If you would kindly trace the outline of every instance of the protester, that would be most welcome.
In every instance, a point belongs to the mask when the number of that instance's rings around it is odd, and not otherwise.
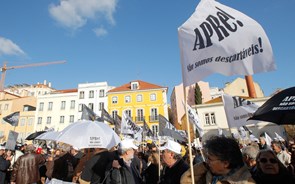
[[[271,146],[273,150],[276,154],[276,155],[282,164],[286,167],[288,167],[288,166],[291,162],[291,155],[289,155],[286,151],[282,149],[282,146],[280,142],[278,141],[272,141]]]
[[[253,177],[257,184],[276,184],[280,183],[285,184],[294,184],[295,182],[295,181],[291,174],[284,165],[280,162],[275,153],[271,150],[261,150],[258,154],[256,159],[257,165],[257,171]]]
[[[151,152],[149,157],[148,160],[147,167],[143,172],[143,183],[148,184],[157,184],[159,180],[159,170],[160,158],[158,153],[156,152]]]
[[[63,145],[61,149],[62,149],[62,151],[58,157],[53,160],[53,163],[52,178],[63,181],[71,182],[74,174],[74,170],[77,164],[77,159],[70,153],[71,147],[68,145]]]
[[[0,147],[0,184],[4,184],[6,176],[7,169],[9,168],[10,164],[10,159],[12,158],[4,158],[5,151],[5,147],[1,146]]]
[[[242,151],[243,159],[249,170],[252,176],[253,176],[253,175],[256,171],[256,157],[259,151],[259,147],[254,145],[249,145],[245,147],[244,147]]]
[[[119,161],[115,160],[112,165],[113,167],[110,171],[107,178],[106,183],[107,184],[137,184],[136,182],[134,173],[131,167],[132,160],[134,157],[134,149],[138,149],[138,147],[134,144],[132,139],[123,139],[119,145],[118,149],[118,153],[120,158]]]
[[[25,153],[24,155],[20,156],[13,166],[13,171],[11,177],[11,184],[22,184],[35,183],[40,182],[40,178],[39,167],[40,165],[45,163],[45,159],[43,155],[35,153],[35,147],[31,144],[26,146]]]
[[[194,166],[194,177],[195,183],[200,184],[205,184],[210,183],[214,184],[219,183],[242,184],[246,184],[255,183],[243,161],[242,155],[240,151],[239,144],[233,139],[224,137],[214,136],[205,142],[206,162],[201,163]],[[181,179],[181,184],[191,184],[191,170],[187,170],[183,175]]]
[[[165,165],[162,172],[160,182],[160,184],[178,184],[180,183],[180,179],[183,173],[188,170],[189,167],[187,163],[182,159],[181,154],[181,145],[178,143],[174,141],[170,140],[168,140],[164,145],[159,148],[161,151],[161,158],[163,162]]]
[[[114,160],[113,156],[107,149],[103,148],[95,148],[94,155],[85,163],[85,167],[82,172],[80,179],[80,182],[88,182],[96,184],[97,183],[103,183],[106,179],[106,177],[105,172],[109,169],[108,167],[113,160]]]
[[[271,148],[267,145],[265,136],[263,133],[261,136],[260,134],[259,141],[259,149],[261,150],[265,149],[269,149]]]
[[[287,169],[288,167],[288,169],[293,175],[295,178],[295,145],[294,143],[289,145],[289,149],[291,154],[291,162],[288,166]]]
[[[203,148],[195,148],[195,156],[193,160],[193,163],[194,165],[197,164],[204,162],[203,155],[202,157],[201,150]]]

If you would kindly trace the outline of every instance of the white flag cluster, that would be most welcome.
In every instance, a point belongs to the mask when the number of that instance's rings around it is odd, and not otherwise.
[[[257,73],[271,71],[276,69],[271,45],[267,36],[261,25],[251,18],[244,14],[236,10],[221,4],[213,0],[201,0],[195,11],[192,15],[183,25],[178,28],[178,32],[183,80],[184,86],[188,86],[197,82],[213,73],[218,73],[229,76],[232,75],[250,75]]]
[[[256,104],[252,102],[242,98],[236,96],[232,96],[225,94],[222,97],[225,111],[228,123],[229,128],[236,127],[241,127],[245,125],[256,123],[257,123],[257,121],[251,120],[247,121],[248,118],[251,117],[253,113],[257,110],[259,106]]]
[[[195,109],[191,108],[188,104],[187,106],[188,110],[189,122],[195,125],[198,132],[199,132],[199,136],[202,137],[204,134],[204,132],[200,124],[200,121]]]
[[[124,134],[129,134],[134,135],[135,138],[140,136],[142,132],[143,131],[141,127],[135,124],[130,117],[125,111],[123,114],[121,125],[121,133]]]

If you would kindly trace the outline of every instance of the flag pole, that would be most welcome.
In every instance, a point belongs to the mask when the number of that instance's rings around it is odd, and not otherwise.
[[[186,120],[187,128],[188,136],[189,152],[190,167],[192,184],[195,184],[194,177],[193,161],[192,154],[191,141],[190,130],[190,126],[189,119],[187,111],[188,107],[187,100],[187,96],[184,84],[183,86],[184,95],[185,105],[185,110]]]
[[[246,75],[245,77],[248,93],[249,97],[256,98],[257,98],[257,97],[254,84],[253,79],[254,78],[250,75]]]

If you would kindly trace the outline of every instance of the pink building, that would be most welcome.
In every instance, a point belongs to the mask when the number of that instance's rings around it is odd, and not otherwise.
[[[182,117],[185,113],[184,104],[183,106],[184,101],[184,97],[183,84],[181,84],[179,85],[174,87],[172,93],[170,97],[171,107],[171,123],[175,124],[173,125],[181,124],[181,119]],[[200,81],[198,84],[202,93],[202,103],[211,100],[209,83],[207,82]],[[195,105],[195,84],[192,85],[187,87],[186,86],[187,101],[188,105],[193,106],[191,105]]]

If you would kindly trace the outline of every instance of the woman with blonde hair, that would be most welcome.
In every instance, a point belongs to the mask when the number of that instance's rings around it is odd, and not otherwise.
[[[256,173],[254,173],[253,177],[257,184],[268,184],[275,183],[294,184],[295,182],[295,181],[291,174],[284,165],[280,162],[275,153],[271,150],[261,150],[256,157],[257,169]]]

